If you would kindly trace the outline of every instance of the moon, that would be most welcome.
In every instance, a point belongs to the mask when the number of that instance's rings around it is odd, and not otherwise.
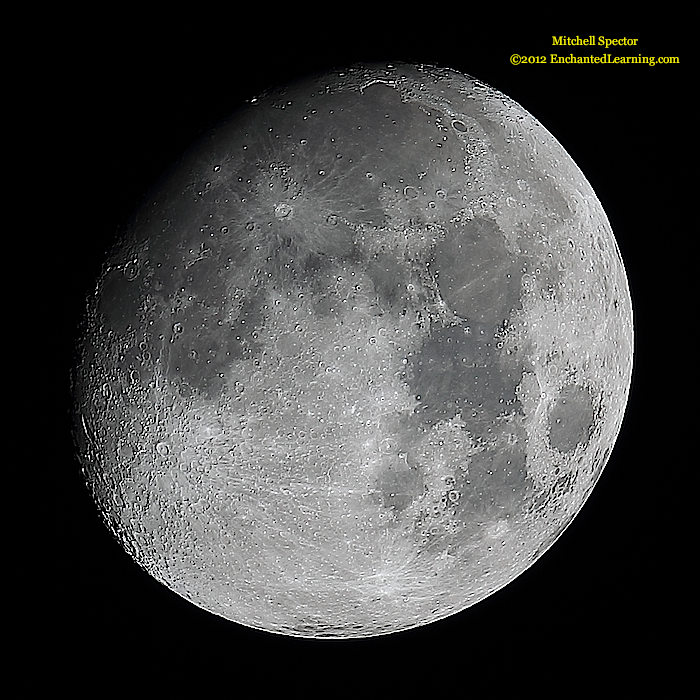
[[[512,99],[474,78],[434,66],[382,63],[313,75],[259,95],[197,141],[156,185],[109,254],[86,304],[72,380],[75,445],[85,479],[106,525],[138,564],[171,590],[209,612],[250,628],[299,637],[370,637],[415,628],[460,612],[502,588],[535,563],[570,524],[594,488],[619,434],[630,388],[633,353],[632,305],[624,266],[606,214],[588,181],[551,133]]]

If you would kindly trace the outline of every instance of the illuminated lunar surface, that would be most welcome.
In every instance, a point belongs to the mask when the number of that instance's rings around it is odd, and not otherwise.
[[[627,400],[632,366],[632,309],[624,268],[608,220],[592,188],[559,143],[517,103],[473,78],[427,66],[373,64],[304,79],[258,97],[196,144],[160,184],[108,257],[88,304],[73,378],[76,445],[86,479],[107,525],[139,565],[166,586],[205,610],[246,626],[287,635],[334,638],[375,636],[424,625],[465,609],[506,585],[536,561],[574,518],[595,485],[617,438]]]

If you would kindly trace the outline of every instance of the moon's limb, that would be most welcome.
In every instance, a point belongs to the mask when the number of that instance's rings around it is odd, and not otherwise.
[[[323,75],[262,96],[190,152],[134,220],[126,236],[110,255],[88,305],[80,362],[75,370],[76,440],[85,475],[107,523],[136,561],[162,582],[204,609],[245,625],[298,636],[373,636],[425,624],[468,607],[508,583],[540,556],[575,516],[601,473],[620,427],[631,379],[632,310],[624,269],[609,223],[590,185],[554,138],[519,105],[472,78],[433,68],[398,65],[357,67],[340,75]]]

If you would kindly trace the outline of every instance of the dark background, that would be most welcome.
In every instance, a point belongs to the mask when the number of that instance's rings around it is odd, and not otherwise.
[[[353,683],[373,697],[369,675],[391,684],[429,674],[434,692],[457,692],[477,678],[497,689],[516,670],[524,688],[555,672],[597,678],[604,664],[622,682],[628,674],[663,674],[678,631],[684,627],[688,575],[678,545],[688,537],[678,523],[689,464],[668,447],[685,439],[674,388],[687,381],[679,328],[688,299],[678,261],[687,255],[690,233],[686,161],[690,155],[682,133],[695,128],[679,115],[688,109],[688,58],[675,30],[654,20],[612,26],[585,18],[568,24],[552,19],[529,25],[513,15],[506,30],[495,30],[493,21],[506,11],[495,7],[489,22],[454,8],[418,17],[381,18],[360,10],[316,23],[304,8],[222,16],[193,7],[177,18],[107,15],[77,27],[65,20],[46,50],[37,102],[47,112],[52,176],[58,184],[52,228],[42,252],[50,262],[53,336],[50,351],[56,400],[46,441],[50,466],[45,469],[46,518],[31,546],[42,551],[25,570],[36,620],[23,622],[27,653],[56,663],[55,673],[79,685],[96,670],[118,682],[142,674],[159,678],[231,678],[234,688],[251,682],[264,697],[271,675],[288,674],[290,693],[333,670],[337,679],[326,695]],[[205,127],[221,119],[240,102],[267,87],[310,71],[356,62],[382,60],[427,62],[469,73],[510,96],[538,118],[570,154],[596,190],[610,220],[627,267],[635,311],[636,351],[631,399],[617,445],[593,495],[563,536],[533,567],[501,591],[463,613],[421,629],[368,640],[338,642],[291,639],[250,630],[203,612],[164,588],[134,564],[104,528],[84,486],[70,438],[68,371],[81,307],[116,232],[156,178]],[[617,55],[678,55],[681,65],[510,65],[509,55],[603,54],[599,47],[551,47],[552,35],[637,37],[639,46],[607,50]]]

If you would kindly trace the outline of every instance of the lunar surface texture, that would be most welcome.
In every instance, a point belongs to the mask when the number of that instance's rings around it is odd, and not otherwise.
[[[138,564],[161,583],[202,609],[250,628],[299,637],[372,637],[426,625],[476,604],[526,571],[557,539],[580,510],[605,467],[621,426],[631,380],[633,345],[632,307],[624,266],[607,217],[590,184],[556,139],[521,106],[481,81],[446,69],[410,64],[368,64],[309,77],[265,92],[204,135],[158,183],[111,250],[88,298],[72,376],[76,449],[89,488],[108,527]]]

